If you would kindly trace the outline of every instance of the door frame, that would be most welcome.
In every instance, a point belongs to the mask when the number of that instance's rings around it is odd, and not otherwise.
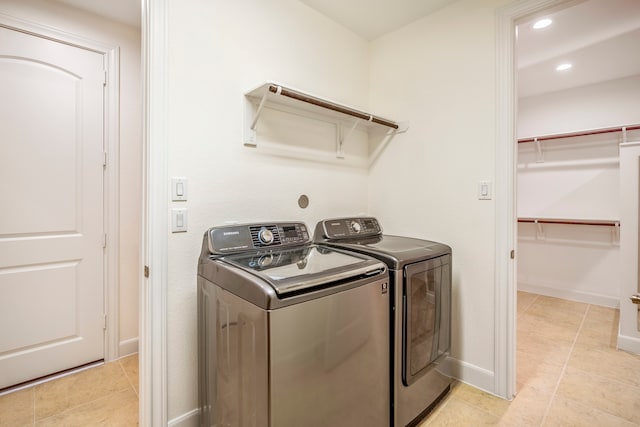
[[[168,387],[167,352],[168,234],[168,128],[168,16],[169,0],[142,0],[142,27],[143,111],[143,187],[142,231],[141,242],[143,269],[140,273],[139,332],[139,426],[166,426],[168,422]]]
[[[103,55],[107,81],[106,89],[104,93],[104,118],[103,142],[106,153],[103,186],[104,231],[107,237],[107,245],[103,255],[104,271],[103,276],[104,312],[106,316],[106,328],[104,332],[104,361],[110,361],[119,358],[119,290],[118,286],[119,268],[119,173],[119,47],[111,46],[51,27],[17,18],[0,12],[0,26],[9,29],[40,37],[98,53]]]
[[[496,206],[495,225],[495,258],[496,262],[495,293],[495,309],[494,326],[495,330],[494,393],[506,399],[512,399],[516,391],[516,324],[517,290],[517,258],[511,258],[511,252],[517,249],[517,212],[516,207],[517,155],[517,66],[515,49],[517,21],[583,1],[584,0],[518,0],[496,10],[496,120],[495,177]]]

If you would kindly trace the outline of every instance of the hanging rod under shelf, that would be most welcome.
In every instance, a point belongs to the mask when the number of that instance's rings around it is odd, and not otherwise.
[[[399,125],[392,121],[382,118],[335,103],[331,102],[300,92],[277,85],[271,84],[268,87],[269,92],[279,95],[285,96],[299,101],[304,102],[323,108],[361,119],[367,121],[375,123],[395,129],[399,129]]]
[[[622,132],[636,130],[640,130],[640,125],[636,124],[636,125],[621,126],[615,127],[596,129],[581,131],[556,134],[545,135],[538,137],[531,137],[521,138],[516,141],[519,143],[524,143],[557,139],[576,137],[581,136],[585,136],[609,133]]]
[[[574,219],[564,219],[542,218],[518,218],[518,223],[551,224],[580,225],[605,226],[620,227],[620,221],[612,220],[596,220]]]

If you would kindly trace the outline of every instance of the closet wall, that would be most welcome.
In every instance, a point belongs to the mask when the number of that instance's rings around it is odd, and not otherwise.
[[[604,220],[615,222],[620,218],[619,165],[619,144],[623,138],[623,132],[555,139],[541,142],[539,151],[534,142],[518,143],[518,169],[517,210],[519,218],[557,218],[571,220]],[[620,277],[619,230],[614,226],[518,223],[518,289],[543,294],[614,307],[618,306]],[[640,75],[518,100],[518,138],[557,134],[640,123]],[[640,131],[629,131],[626,136],[629,141],[640,139]]]

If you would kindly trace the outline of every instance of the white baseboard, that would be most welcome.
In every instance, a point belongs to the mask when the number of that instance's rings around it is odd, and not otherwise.
[[[538,285],[519,281],[517,286],[519,291],[523,291],[537,294],[559,298],[596,305],[614,308],[619,308],[619,297],[616,297],[591,293],[568,289],[560,289],[542,285]]]
[[[494,389],[495,385],[494,373],[487,370],[456,359],[449,356],[442,364],[442,369],[444,373],[460,381],[487,392],[495,395]]]
[[[198,427],[199,423],[199,411],[198,407],[186,413],[172,419],[168,423],[168,427]]]
[[[636,354],[640,354],[640,338],[620,335],[618,335],[617,345],[618,349],[630,352]]]
[[[118,356],[123,357],[132,354],[138,353],[138,346],[139,340],[138,337],[123,341],[119,342],[119,351]]]

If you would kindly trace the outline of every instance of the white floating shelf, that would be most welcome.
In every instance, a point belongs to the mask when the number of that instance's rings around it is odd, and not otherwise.
[[[246,102],[244,144],[250,146],[257,146],[256,131],[262,110],[266,106],[284,111],[304,113],[310,117],[333,122],[340,126],[339,136],[336,145],[336,157],[342,157],[342,145],[357,127],[361,127],[367,130],[374,129],[385,129],[389,138],[397,133],[404,132],[408,129],[408,122],[398,122],[385,118],[339,103],[273,82],[268,82],[245,94]]]

